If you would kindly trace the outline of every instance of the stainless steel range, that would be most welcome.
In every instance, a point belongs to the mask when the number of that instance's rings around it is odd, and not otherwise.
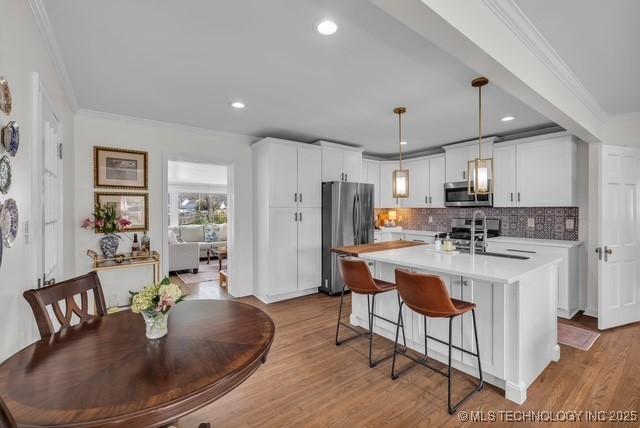
[[[472,239],[471,228],[472,230],[472,219],[466,218],[453,218],[451,224],[451,230],[449,233],[450,238],[458,250],[465,251],[470,251]],[[474,221],[476,222],[474,243],[476,251],[482,251],[485,249],[484,242],[484,226],[482,218],[478,218]],[[500,219],[486,219],[486,234],[487,238],[495,237],[500,235]],[[446,238],[447,233],[443,233],[438,236],[442,239]]]

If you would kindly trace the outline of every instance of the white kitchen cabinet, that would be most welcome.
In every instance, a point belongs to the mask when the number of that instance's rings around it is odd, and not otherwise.
[[[476,159],[479,154],[478,143],[476,139],[475,141],[467,142],[444,147],[445,151],[445,172],[446,182],[455,182],[464,181],[468,179],[467,175],[468,161]],[[487,158],[491,157],[493,153],[493,143],[495,138],[492,137],[483,139],[482,148],[482,157]]]
[[[374,186],[374,208],[381,208],[380,201],[380,165],[378,161],[372,160],[363,160],[362,165],[362,175],[361,182],[375,185]]]
[[[321,147],[273,138],[266,138],[252,145],[254,168],[254,220],[255,246],[254,250],[255,270],[255,295],[265,302],[269,303],[316,292],[321,280]]]
[[[398,161],[380,162],[380,204],[381,208],[397,208],[401,207],[401,199],[393,198],[392,187],[392,175],[394,170],[398,169]]]
[[[419,208],[428,206],[429,184],[429,160],[425,158],[417,158],[403,162],[403,169],[409,170],[409,197],[403,201],[403,207],[417,207]]]
[[[558,285],[557,306],[558,316],[568,319],[572,318],[580,308],[579,296],[580,284],[580,267],[579,250],[582,245],[582,242],[571,242],[555,244],[556,241],[534,240],[529,240],[513,238],[512,242],[496,242],[489,238],[487,250],[493,252],[533,257],[540,254],[559,258],[563,261],[559,264],[558,273]],[[496,240],[504,241],[512,238],[496,238]]]
[[[355,148],[324,141],[320,141],[316,143],[322,148],[322,182],[338,181],[359,182],[362,175],[362,150]]]
[[[554,138],[523,144],[516,145],[516,177],[518,206],[525,207],[576,206],[576,202],[577,158],[577,146],[572,136]]]
[[[522,141],[515,141],[494,146],[494,166],[495,170],[494,197],[494,207],[554,207],[577,206],[576,184],[577,178],[577,145],[575,139],[570,136],[562,136],[542,139],[529,139]]]
[[[437,156],[429,158],[429,202],[428,206],[431,208],[444,208],[444,194],[445,172],[445,156]]]
[[[297,226],[298,228],[298,279],[297,290],[317,289],[320,284],[320,280],[322,276],[321,267],[322,227],[321,214],[321,208],[300,208],[298,212]]]
[[[512,207],[517,206],[516,166],[516,146],[512,145],[502,146],[498,144],[494,146],[493,157],[494,155],[494,207]]]

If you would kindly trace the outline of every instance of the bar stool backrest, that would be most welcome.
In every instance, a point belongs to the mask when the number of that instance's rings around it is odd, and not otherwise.
[[[439,318],[440,317],[449,317],[457,314],[457,311],[451,300],[448,290],[443,280],[437,276],[410,272],[396,268],[395,275],[396,287],[402,299],[409,308],[416,312],[429,317]]]
[[[378,288],[373,278],[370,270],[366,262],[361,259],[353,257],[339,257],[338,259],[340,275],[343,281],[349,289],[353,292],[361,294],[373,294],[377,292]]]

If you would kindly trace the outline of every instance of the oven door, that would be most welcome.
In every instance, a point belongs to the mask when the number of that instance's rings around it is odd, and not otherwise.
[[[493,206],[493,194],[483,195],[469,195],[468,192],[467,181],[463,182],[453,182],[445,183],[444,187],[445,199],[445,206],[452,207],[464,207]]]

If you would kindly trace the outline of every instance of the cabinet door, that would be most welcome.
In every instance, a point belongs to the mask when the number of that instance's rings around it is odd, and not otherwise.
[[[284,144],[272,143],[270,150],[270,194],[269,203],[271,207],[296,207],[297,203],[297,148],[293,146]]]
[[[321,207],[322,197],[321,159],[322,159],[321,151],[309,148],[298,148],[298,182],[299,204],[302,207]]]
[[[363,183],[369,183],[368,178],[368,165],[371,162],[363,159],[362,164],[362,169],[360,182]]]
[[[297,233],[298,223],[295,219],[297,215],[297,208],[271,208],[269,215],[269,276],[268,280],[269,284],[267,294],[271,296],[298,290],[298,275],[298,242]]]
[[[468,146],[462,147],[447,149],[445,153],[446,177],[446,182],[457,182],[466,180],[467,167],[467,163],[469,159],[470,150]]]
[[[344,181],[343,156],[343,150],[334,147],[322,146],[322,182],[339,181]]]
[[[392,172],[399,167],[397,162],[390,163],[380,163],[380,208],[396,208],[400,207],[400,203],[398,199],[393,198],[392,189]]]
[[[362,153],[357,151],[349,150],[343,150],[343,171],[345,174],[345,181],[354,182],[360,182],[362,173]]]
[[[373,161],[369,161],[363,164],[363,168],[366,164],[367,173],[366,171],[366,182],[374,185],[374,208],[380,208],[380,166],[379,162]]]
[[[575,164],[576,145],[569,139],[550,139],[542,141],[518,145],[516,152],[517,166],[517,196],[519,206],[526,207],[551,207],[574,206]]]
[[[503,365],[504,331],[504,285],[483,281],[462,278],[462,300],[476,303],[476,318],[481,361],[483,371],[500,377],[504,375]],[[466,313],[462,318],[463,349],[476,352],[472,313]],[[466,364],[477,367],[477,358],[463,353],[463,360]]]
[[[445,157],[442,156],[429,159],[429,207],[434,208],[444,208],[444,193],[445,171]]]
[[[493,153],[494,165],[494,207],[509,207],[517,205],[516,161],[516,145],[502,147],[496,146]]]
[[[429,176],[429,159],[415,159],[413,160],[409,160],[403,163],[403,168],[409,170],[409,198],[405,199],[403,206],[420,208],[428,206],[427,205],[429,190],[428,186]]]
[[[322,255],[321,251],[322,243],[321,228],[322,230],[321,213],[321,208],[300,208],[298,215],[298,290],[303,290],[320,287],[322,276],[321,268],[322,262]]]

